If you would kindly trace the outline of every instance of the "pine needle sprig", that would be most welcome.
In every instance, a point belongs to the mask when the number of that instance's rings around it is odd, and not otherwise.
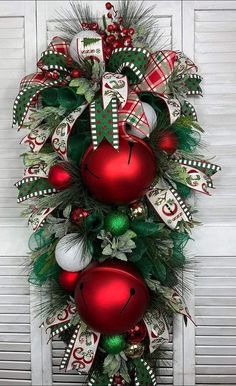
[[[159,22],[157,17],[153,16],[153,7],[146,7],[144,0],[139,6],[136,2],[128,0],[124,0],[118,2],[118,14],[123,18],[123,23],[126,28],[135,27],[136,31],[136,34],[138,34],[137,40],[141,39],[145,46],[151,48],[159,49],[162,47],[159,47],[160,43],[161,35],[159,26]]]
[[[92,7],[88,4],[85,4],[79,1],[80,2],[70,2],[71,9],[64,9],[58,12],[58,17],[56,20],[57,24],[57,28],[61,33],[61,37],[65,39],[70,42],[77,33],[83,30],[82,27],[83,22],[90,24],[98,19],[98,15],[94,14]]]

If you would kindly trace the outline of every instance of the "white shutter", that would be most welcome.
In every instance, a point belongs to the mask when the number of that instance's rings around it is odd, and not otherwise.
[[[190,333],[185,333],[185,346],[184,385],[236,385],[236,375],[235,359],[236,351],[236,251],[235,235],[236,225],[235,216],[236,212],[235,169],[236,151],[235,112],[235,96],[236,74],[235,66],[236,52],[236,3],[232,1],[219,1],[215,2],[207,1],[189,1],[183,3],[184,9],[184,32],[183,37],[184,45],[183,49],[199,66],[199,70],[203,77],[203,99],[196,99],[195,103],[200,121],[206,130],[204,138],[208,143],[209,154],[218,156],[212,161],[222,165],[223,170],[215,179],[216,190],[211,198],[200,194],[196,201],[200,214],[200,218],[206,225],[195,232],[195,242],[193,246],[193,253],[197,254],[197,262],[195,270],[195,303],[192,296],[192,308],[197,325],[197,329],[190,328]]]
[[[26,72],[33,70],[32,64],[35,59],[35,23],[34,4],[21,1],[0,1],[0,8],[0,171],[0,285],[0,385],[31,385],[31,336],[30,313],[30,291],[24,266],[24,260],[26,255],[28,234],[26,221],[19,218],[21,209],[16,202],[17,191],[12,185],[22,176],[22,165],[19,159],[20,150],[19,141],[20,137],[12,127],[12,107],[14,99],[18,92],[19,82]]]

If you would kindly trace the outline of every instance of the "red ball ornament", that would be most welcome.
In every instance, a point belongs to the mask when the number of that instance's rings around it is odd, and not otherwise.
[[[129,33],[129,29],[124,27],[122,30],[122,32],[125,36],[126,35]]]
[[[144,322],[145,321],[141,321],[138,323],[128,331],[127,332],[127,336],[128,342],[132,344],[136,344],[141,342],[145,339],[147,332],[146,326]]]
[[[76,209],[72,210],[71,215],[71,220],[78,225],[81,225],[83,221],[83,219],[87,217],[88,215],[89,217],[89,212],[82,208],[74,208]]]
[[[108,12],[110,13],[107,13],[107,17],[111,19],[113,18],[112,13]]]
[[[75,294],[75,302],[81,318],[89,327],[98,332],[109,335],[122,333],[128,330],[140,320],[141,320],[149,304],[149,291],[142,277],[132,264],[116,260],[111,260],[100,264],[94,263],[82,272],[76,285]]]
[[[158,144],[157,145],[158,149],[162,150],[171,155],[172,154],[176,151],[178,143],[178,141],[175,133],[171,131],[166,131],[159,140]]]
[[[113,44],[113,48],[116,49],[117,48],[121,48],[122,46],[122,41],[120,40],[116,40]]]
[[[110,204],[129,204],[143,197],[156,176],[156,163],[154,155],[149,145],[140,139],[131,137],[120,137],[119,150],[115,150],[111,144],[104,139],[95,151],[91,145],[87,150],[82,160],[81,169],[82,179],[92,195],[98,200]]]
[[[130,46],[132,44],[132,40],[130,36],[128,36],[124,38],[124,46]]]
[[[50,185],[59,190],[63,190],[67,188],[71,185],[72,181],[72,177],[68,171],[64,169],[64,167],[63,166],[59,164],[55,164],[50,168],[48,176],[48,181]]]
[[[79,70],[77,69],[73,69],[71,72],[71,76],[74,78],[79,78],[80,76],[81,75]]]
[[[59,275],[59,282],[60,286],[64,288],[65,290],[69,292],[73,292],[75,288],[76,284],[80,274],[80,272],[71,272],[63,270],[62,270]]]

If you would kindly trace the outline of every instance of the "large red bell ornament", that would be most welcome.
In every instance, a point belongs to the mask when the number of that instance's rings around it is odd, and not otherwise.
[[[149,291],[143,279],[133,264],[116,260],[110,260],[100,264],[96,263],[92,264],[82,272],[78,279],[75,291],[75,301],[79,315],[86,324],[95,331],[109,335],[122,333],[127,331],[141,320],[149,304]]]
[[[81,172],[83,181],[92,195],[99,201],[109,204],[127,204],[135,201],[143,197],[156,176],[156,160],[151,148],[146,142],[138,138],[130,136],[131,137],[120,137],[119,150],[114,149],[112,145],[107,140],[103,140],[99,146],[95,151],[91,145],[84,155],[81,165]]]

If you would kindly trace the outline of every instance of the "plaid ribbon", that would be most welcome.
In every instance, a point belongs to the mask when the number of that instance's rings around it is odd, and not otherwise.
[[[154,93],[160,94],[164,94],[166,90],[168,81],[172,73],[174,66],[176,58],[176,52],[172,51],[160,51],[152,55],[151,53],[146,72],[141,82],[133,87],[133,90],[138,93],[147,91],[156,94]]]
[[[126,123],[130,124],[133,127],[137,130],[144,134],[145,136],[149,136],[149,132],[150,130],[148,122],[141,102],[138,96],[135,92],[131,91],[128,96],[126,104],[122,107],[119,108],[118,113],[119,126],[125,128]]]
[[[13,124],[18,124],[20,129],[21,128],[28,115],[29,108],[34,107],[37,103],[40,92],[44,89],[62,84],[67,85],[70,79],[67,75],[68,71],[67,67],[71,66],[71,61],[68,65],[68,59],[70,58],[69,51],[69,44],[59,37],[55,37],[51,42],[47,48],[42,54],[40,59],[37,64],[37,67],[42,71],[25,76],[20,83],[20,90],[15,100],[13,108]],[[58,80],[48,79],[47,72],[45,71],[53,71],[56,70],[60,75]]]

